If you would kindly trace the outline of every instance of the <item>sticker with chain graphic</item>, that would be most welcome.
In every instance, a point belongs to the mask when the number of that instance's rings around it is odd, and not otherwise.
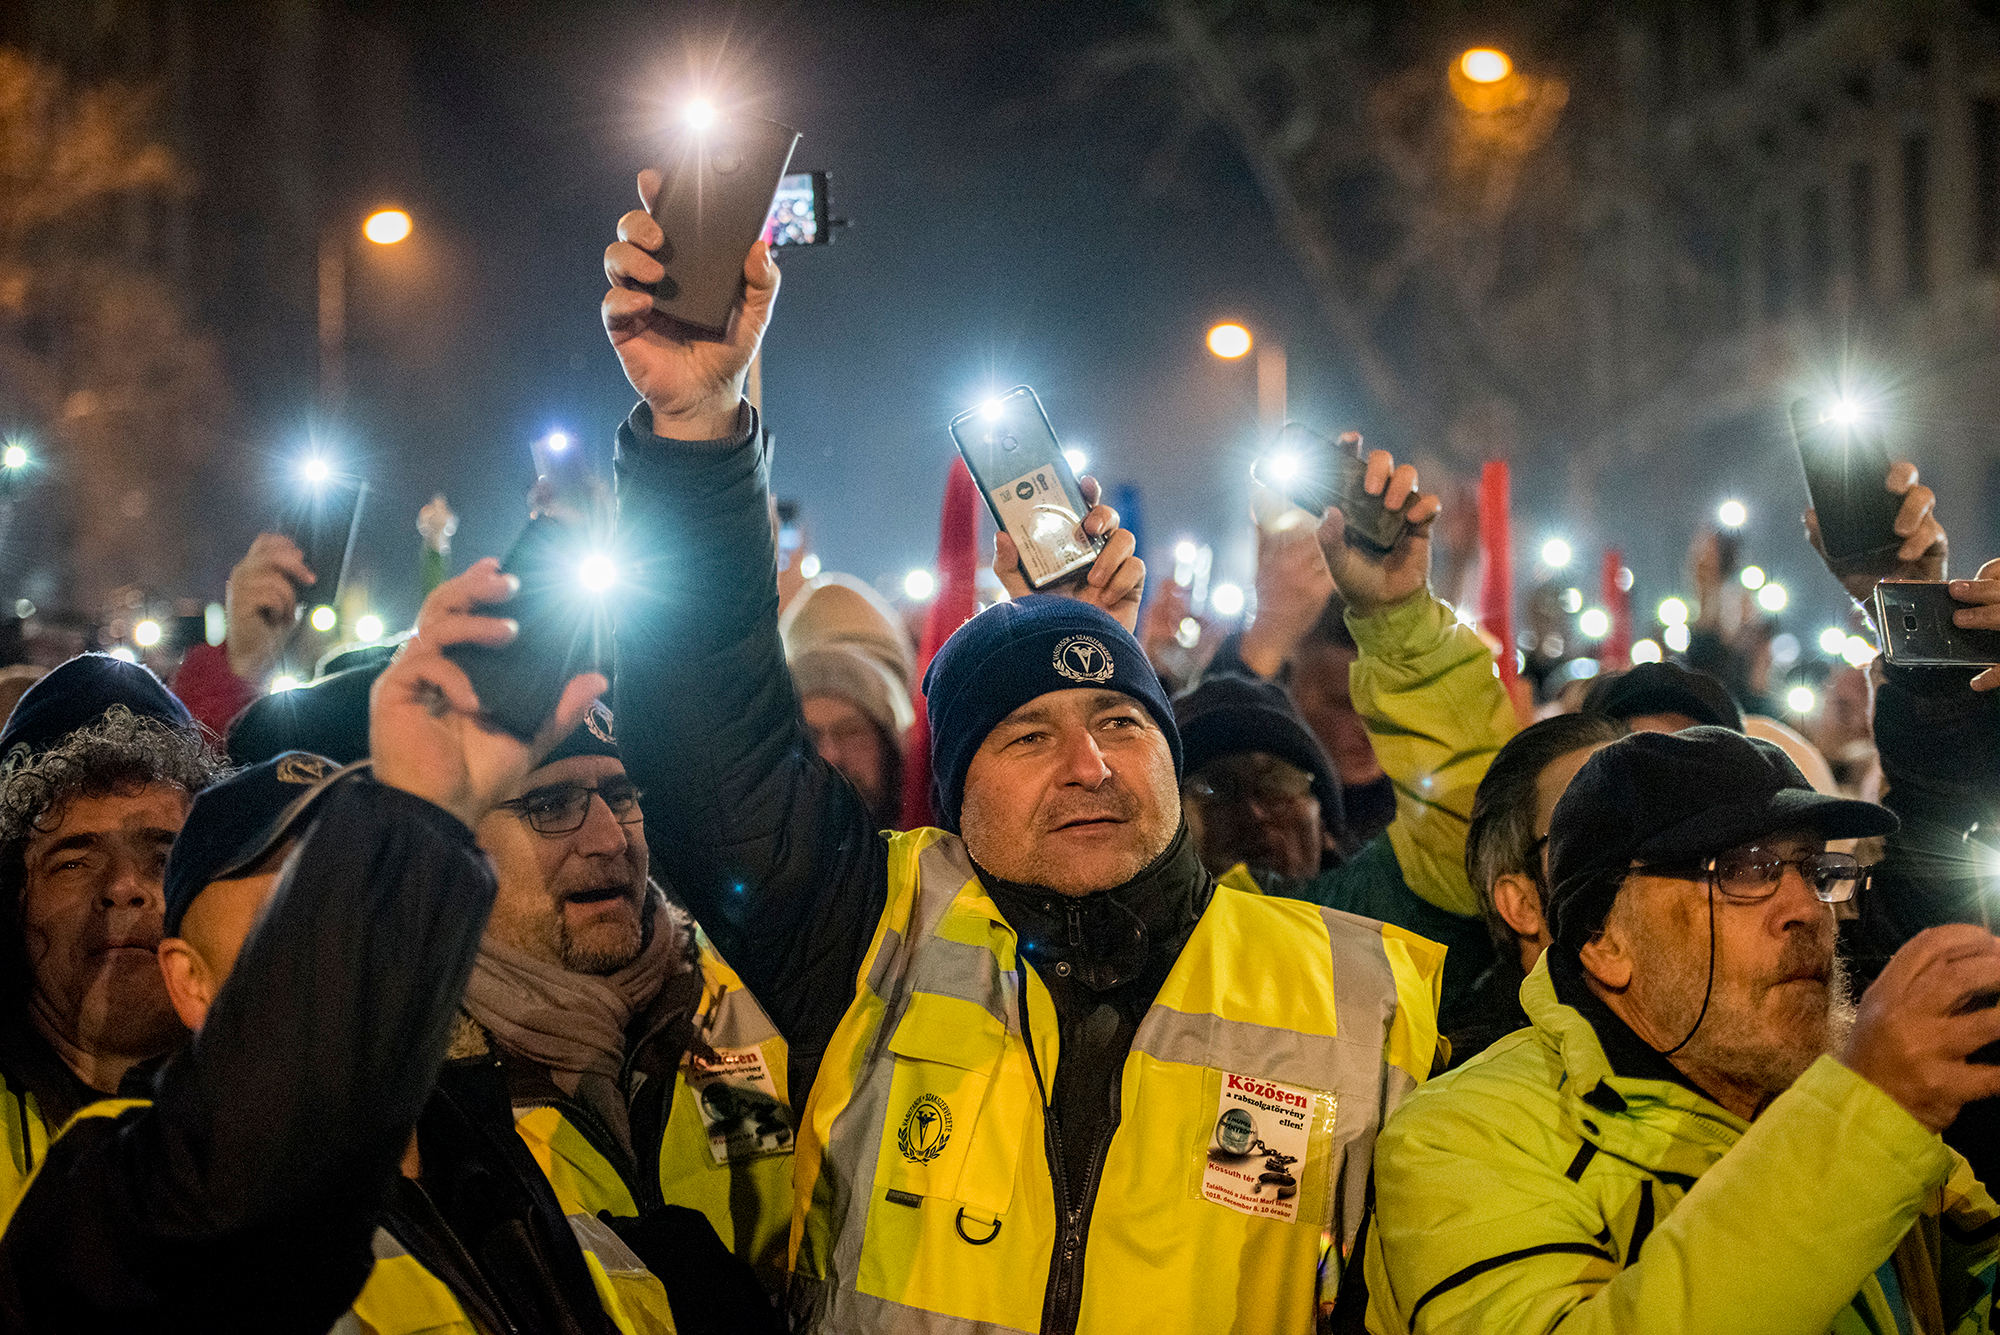
[[[794,1127],[791,1113],[778,1094],[772,1073],[760,1047],[742,1048],[715,1048],[712,1063],[690,1051],[683,1064],[688,1088],[694,1094],[708,1137],[710,1151],[716,1165],[794,1150]]]
[[[1300,1178],[1320,1105],[1331,1102],[1324,1092],[1226,1072],[1222,1076],[1215,1121],[1202,1171],[1200,1194],[1205,1199],[1249,1215],[1290,1222],[1298,1218]]]

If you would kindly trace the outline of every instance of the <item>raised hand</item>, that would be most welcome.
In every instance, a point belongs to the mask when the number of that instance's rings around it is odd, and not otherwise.
[[[424,601],[415,633],[372,687],[370,710],[370,747],[377,779],[435,803],[472,828],[579,724],[593,701],[609,687],[602,674],[582,674],[569,682],[531,746],[481,720],[479,701],[468,677],[442,651],[451,644],[506,645],[519,631],[515,621],[482,614],[481,607],[506,602],[519,589],[518,579],[500,572],[498,560],[485,557],[460,576],[440,584]]]
[[[230,572],[226,587],[227,636],[225,644],[232,673],[248,681],[259,681],[276,666],[300,617],[300,591],[317,583],[315,573],[308,568],[299,547],[288,537],[267,533],[258,535],[243,559]]]
[[[1883,484],[1890,493],[1904,498],[1893,526],[1901,544],[1890,563],[1864,563],[1828,558],[1821,539],[1816,511],[1810,508],[1802,515],[1808,541],[1855,601],[1866,607],[1877,582],[1887,580],[1936,582],[1946,578],[1948,537],[1934,513],[1936,498],[1931,488],[1919,484],[1917,465],[1905,459],[1893,462]]]
[[[1130,532],[1121,528],[1116,510],[1100,503],[1101,489],[1094,477],[1078,478],[1088,508],[1081,525],[1085,534],[1093,538],[1104,536],[1108,540],[1081,582],[1070,580],[1042,591],[1070,597],[1098,606],[1136,634],[1146,572],[1144,562],[1136,556],[1136,543]],[[1009,534],[997,531],[992,569],[1011,597],[1020,597],[1032,592],[1020,563],[1018,550]]]
[[[1930,1130],[1941,1131],[1955,1119],[1963,1103],[2000,1094],[2000,1067],[1967,1062],[1967,1055],[2000,1038],[2000,1007],[1977,1005],[1979,998],[2000,990],[2000,937],[1970,924],[1951,924],[1922,931],[1899,949],[1861,999],[1857,1020],[1842,1061],[1888,1094]]]
[[[747,371],[768,325],[780,278],[767,244],[760,240],[751,247],[744,264],[746,290],[722,341],[707,337],[655,311],[646,287],[665,276],[665,266],[655,257],[666,238],[648,211],[661,188],[661,174],[649,168],[637,177],[642,207],[618,219],[618,240],[605,250],[604,267],[611,286],[601,304],[602,320],[630,382],[651,407],[656,435],[689,440],[717,439],[734,434]]]
[[[1950,591],[1954,600],[1968,605],[1953,613],[1954,624],[1970,629],[2000,630],[2000,557],[1982,565],[1974,579],[1952,581]],[[1974,690],[1983,691],[2000,689],[2000,665],[1983,670],[1970,683]]]
[[[1239,651],[1246,665],[1263,677],[1276,677],[1324,610],[1335,587],[1313,529],[1302,525],[1276,531],[1261,525],[1257,528],[1256,618],[1244,632]]]
[[[1356,549],[1344,542],[1345,519],[1338,506],[1328,508],[1317,532],[1318,541],[1332,579],[1350,609],[1358,615],[1368,615],[1416,594],[1428,584],[1430,556],[1430,526],[1442,509],[1438,496],[1419,492],[1417,472],[1412,464],[1397,465],[1388,451],[1375,450],[1368,457],[1363,488],[1371,495],[1381,495],[1388,510],[1402,514],[1408,526],[1392,551],[1382,558]],[[1351,431],[1340,438],[1344,449],[1360,444],[1360,437]]]

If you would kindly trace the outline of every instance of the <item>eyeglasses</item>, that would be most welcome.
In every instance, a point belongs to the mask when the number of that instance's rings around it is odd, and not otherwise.
[[[613,817],[620,824],[637,824],[643,819],[639,803],[644,793],[629,782],[611,781],[594,787],[571,784],[552,785],[534,790],[517,799],[498,803],[497,808],[510,811],[522,818],[535,833],[547,836],[567,834],[582,828],[588,817],[590,799],[594,795],[602,799]]]
[[[1311,795],[1313,778],[1311,774],[1288,765],[1280,765],[1247,775],[1228,771],[1209,771],[1195,776],[1186,783],[1189,795],[1204,803],[1217,802],[1261,801],[1272,802],[1299,801]]]
[[[1657,874],[1707,880],[1728,899],[1742,903],[1760,902],[1774,895],[1785,867],[1794,867],[1821,902],[1838,903],[1850,900],[1866,875],[1858,859],[1849,853],[1815,852],[1788,859],[1758,845],[1749,845],[1726,852],[1696,864],[1646,865],[1637,869]]]

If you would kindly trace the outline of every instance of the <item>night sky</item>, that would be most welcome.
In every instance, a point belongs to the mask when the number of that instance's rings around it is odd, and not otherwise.
[[[931,562],[950,445],[945,422],[991,390],[1028,382],[1040,392],[1058,432],[1110,484],[1141,484],[1148,555],[1186,534],[1237,547],[1248,577],[1245,477],[1255,430],[1254,370],[1210,357],[1201,340],[1215,317],[1234,316],[1289,343],[1292,415],[1334,428],[1355,418],[1346,385],[1325,358],[1314,312],[1247,173],[1220,131],[1207,131],[1176,157],[1170,181],[1147,183],[1147,164],[1165,140],[1172,88],[1164,74],[1079,91],[1076,54],[1144,22],[1113,7],[780,6],[694,12],[651,4],[578,7],[487,6],[476,24],[419,6],[362,15],[406,36],[419,158],[378,172],[380,190],[412,208],[426,252],[362,254],[355,289],[353,388],[357,433],[375,484],[366,529],[379,602],[393,615],[414,610],[414,508],[441,486],[462,518],[455,561],[505,549],[532,476],[527,441],[556,426],[588,439],[608,471],[611,433],[634,399],[598,324],[602,254],[665,117],[699,83],[718,103],[782,119],[804,131],[793,168],[831,171],[834,214],[852,221],[833,245],[787,256],[776,318],[765,345],[765,419],[777,438],[776,491],[800,500],[809,535],[827,565],[872,579]]]

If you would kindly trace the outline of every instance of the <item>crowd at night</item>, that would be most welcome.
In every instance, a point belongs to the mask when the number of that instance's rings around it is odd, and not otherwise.
[[[2000,11],[1970,0],[1464,6],[1266,3],[779,8],[37,1],[0,25],[0,622],[0,1329],[40,1332],[1262,1332],[1978,1333],[2000,1315],[2000,387]]]

